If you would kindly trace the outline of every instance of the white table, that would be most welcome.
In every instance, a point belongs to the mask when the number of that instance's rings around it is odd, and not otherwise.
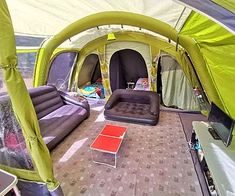
[[[16,195],[16,196],[20,196],[21,195],[16,185],[18,181],[17,177],[15,175],[11,174],[10,173],[0,169],[0,195],[2,196],[6,194],[12,189],[13,189]]]
[[[229,147],[227,147],[223,144],[221,140],[215,140],[210,134],[208,130],[208,125],[206,122],[200,121],[193,121],[193,128],[200,143],[201,147],[202,147],[206,162],[210,171],[216,188],[220,196],[235,196],[235,145],[233,141]],[[234,137],[233,140],[235,139]]]

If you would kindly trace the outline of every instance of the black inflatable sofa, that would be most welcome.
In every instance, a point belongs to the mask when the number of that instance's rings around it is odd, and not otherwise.
[[[63,92],[58,91],[54,86],[42,86],[28,90],[31,97],[37,116],[39,123],[41,134],[49,150],[51,150],[54,148],[71,132],[84,120],[89,117],[90,108],[87,100],[79,101]],[[9,166],[17,168],[28,169],[33,169],[33,164],[30,156],[25,148],[26,148],[26,145],[21,128],[14,114],[9,96],[7,95],[0,95],[0,100],[0,164]]]
[[[67,135],[75,128],[84,120],[89,117],[90,109],[89,105],[87,101],[79,102],[74,98],[61,91],[59,91],[53,86],[43,86],[39,87],[28,90],[31,98],[37,115],[42,136],[49,150],[51,150]]]
[[[159,106],[160,106],[158,94],[156,92],[148,91],[137,90],[121,89],[116,89],[110,97],[105,106],[104,115],[106,119],[121,121],[139,123],[147,124],[151,125],[155,125],[158,123],[159,117]]]

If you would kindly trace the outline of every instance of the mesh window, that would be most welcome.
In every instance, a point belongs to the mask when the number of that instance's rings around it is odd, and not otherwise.
[[[27,87],[28,88],[32,88],[33,86],[33,75],[34,67],[36,56],[36,52],[31,52],[33,53],[19,53],[17,54],[18,58],[18,68],[21,73],[22,76],[24,80]]]
[[[36,56],[36,52],[31,52],[33,53],[19,53],[17,54],[18,58],[18,63],[17,67],[21,74],[24,80],[27,87],[28,88],[32,88],[33,86],[33,76],[35,60]],[[0,95],[3,94],[5,94],[7,91],[5,84],[3,82],[3,71],[4,70],[0,69]]]
[[[2,95],[4,96],[0,96],[0,163],[1,165],[5,165],[16,168],[23,169],[32,170],[34,169],[31,157],[28,152],[26,145],[25,140],[23,136],[21,127],[20,126],[17,121],[12,108],[11,102],[8,96],[6,95]]]
[[[29,47],[27,46],[32,47],[36,47],[40,46],[43,41],[46,38],[44,37],[37,37],[29,36],[15,35],[16,42],[16,46],[18,46],[25,47],[23,46]]]
[[[75,52],[66,52],[59,54],[53,61],[51,65],[49,73],[48,78],[47,84],[56,86],[57,89],[62,90],[67,90],[68,86],[68,83],[71,70],[72,67],[76,58],[77,53]]]

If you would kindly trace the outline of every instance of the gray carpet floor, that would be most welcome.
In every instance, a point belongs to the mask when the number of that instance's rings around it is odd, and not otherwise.
[[[201,190],[188,147],[178,113],[172,112],[161,111],[160,117],[158,125],[154,126],[142,125],[104,120],[103,115],[102,108],[97,108],[91,111],[91,116],[86,120],[65,139],[57,148],[52,151],[52,157],[54,164],[54,172],[57,179],[61,182],[61,186],[66,196],[88,195],[95,196],[162,196],[172,195],[177,196],[183,195],[188,196],[198,196],[202,195]],[[123,126],[127,126],[127,135],[123,142],[118,155],[116,169],[108,166],[96,164],[92,160],[90,146],[105,124],[110,124]]]

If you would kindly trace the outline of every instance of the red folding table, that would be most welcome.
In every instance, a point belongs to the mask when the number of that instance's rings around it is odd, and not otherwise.
[[[119,150],[127,130],[126,127],[124,127],[113,125],[109,125],[107,124],[102,130],[93,142],[90,147],[92,152],[94,151],[98,151],[104,153],[113,154],[115,158],[115,162],[114,165],[99,161],[94,160],[93,152],[92,154],[92,158],[93,162],[110,166],[116,168],[117,164],[117,154]]]

